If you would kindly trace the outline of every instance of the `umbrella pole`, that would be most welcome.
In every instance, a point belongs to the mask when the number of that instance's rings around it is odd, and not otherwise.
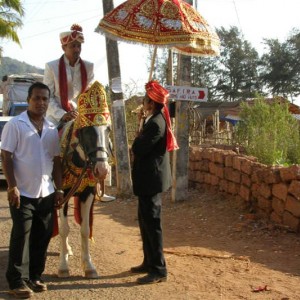
[[[151,81],[152,79],[152,77],[154,66],[155,61],[157,52],[157,46],[155,46],[153,54],[151,63],[151,67],[149,76],[149,80],[147,81]]]

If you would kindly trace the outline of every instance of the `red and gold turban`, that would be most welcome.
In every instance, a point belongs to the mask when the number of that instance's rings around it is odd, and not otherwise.
[[[167,151],[171,151],[179,149],[176,139],[172,131],[171,126],[171,122],[168,107],[167,105],[169,96],[169,92],[156,81],[152,80],[153,81],[150,81],[145,85],[146,93],[150,99],[156,102],[164,105],[163,112],[165,116],[167,128]]]
[[[81,26],[77,24],[73,24],[71,27],[71,31],[64,32],[60,33],[60,40],[62,45],[66,45],[74,41],[77,41],[81,43],[84,43],[84,37],[82,32],[82,28]]]

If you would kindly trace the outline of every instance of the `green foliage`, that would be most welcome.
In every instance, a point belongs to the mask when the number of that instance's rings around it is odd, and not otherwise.
[[[254,106],[251,106],[245,102],[241,104],[241,111],[240,116],[242,120],[236,127],[236,138],[238,143],[246,149],[247,154],[257,157],[260,162],[269,165],[281,165],[300,164],[300,144],[299,123],[289,112],[288,107],[288,103],[281,103],[277,101],[269,105],[262,97],[254,102]]]
[[[0,38],[3,39],[8,39],[20,45],[20,41],[17,33],[17,29],[21,28],[23,24],[21,19],[24,15],[24,10],[22,4],[20,0],[0,0]],[[0,47],[0,57],[1,59],[2,50],[3,50],[1,46]]]

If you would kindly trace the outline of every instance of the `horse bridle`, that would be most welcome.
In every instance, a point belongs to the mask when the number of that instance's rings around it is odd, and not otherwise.
[[[96,147],[94,152],[98,152],[99,151],[107,153],[107,157],[100,158],[96,157],[95,159],[90,159],[89,154],[93,152],[88,153],[84,146],[80,143],[80,138],[78,138],[78,144],[76,144],[81,146],[84,153],[86,159],[84,161],[84,166],[79,176],[74,172],[72,170],[68,164],[67,165],[68,160],[66,158],[70,145],[71,137],[73,131],[74,123],[72,123],[70,127],[69,131],[67,135],[67,143],[65,153],[64,152],[63,162],[66,162],[66,168],[67,166],[69,172],[76,177],[77,177],[77,179],[75,183],[64,198],[62,202],[57,205],[57,206],[61,206],[67,202],[69,201],[69,200],[74,194],[80,185],[85,173],[89,168],[93,171],[93,167],[95,166],[96,162],[100,161],[104,162],[109,160],[108,159],[109,154],[105,147]],[[104,178],[96,182],[95,192],[100,199],[104,194],[105,190]],[[81,134],[79,130],[79,135]]]

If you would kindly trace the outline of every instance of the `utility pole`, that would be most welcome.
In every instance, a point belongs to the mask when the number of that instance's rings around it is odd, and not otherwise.
[[[173,178],[172,193],[171,195],[172,201],[182,201],[187,199],[188,185],[188,175],[189,153],[189,123],[190,123],[188,110],[189,108],[189,101],[176,101],[175,129],[175,134],[179,147],[179,149],[173,152]],[[191,70],[191,57],[179,54],[178,55],[178,80],[177,85],[182,86],[191,86],[191,80],[190,76]],[[184,0],[189,4],[193,5],[193,0]]]
[[[114,150],[115,154],[116,170],[117,192],[119,196],[130,193],[132,189],[131,186],[131,174],[129,154],[126,126],[126,118],[125,107],[122,90],[115,93],[112,88],[113,79],[121,78],[118,47],[117,42],[106,37],[106,47],[108,70],[109,83],[110,87],[112,104],[112,117],[114,140]],[[111,11],[114,7],[113,4],[113,0],[102,0],[103,9],[104,15]]]

